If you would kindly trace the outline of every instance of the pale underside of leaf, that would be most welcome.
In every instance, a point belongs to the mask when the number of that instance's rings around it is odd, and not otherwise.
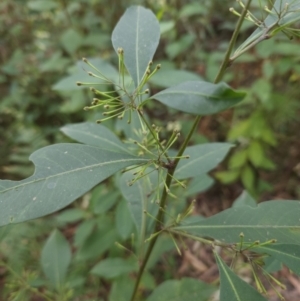
[[[158,45],[160,34],[160,29],[158,21],[155,16],[151,11],[140,6],[132,6],[126,10],[125,14],[121,17],[112,34],[112,41],[114,49],[118,53],[118,48],[123,48],[124,52],[124,59],[126,67],[133,80],[136,87],[137,87],[146,71],[148,64],[152,59]]]
[[[66,206],[79,197],[88,191],[97,184],[110,176],[119,170],[128,166],[142,163],[148,161],[127,154],[108,151],[92,146],[77,144],[59,144],[40,149],[31,155],[30,159],[35,165],[36,169],[34,174],[30,177],[21,181],[14,181],[4,180],[0,181],[0,225],[19,222],[43,216],[56,211]]]
[[[106,127],[100,124],[93,123],[89,122],[82,123],[74,124],[67,125],[61,128],[62,132],[69,137],[79,142],[90,145],[99,147],[99,148],[108,150],[116,152],[122,152],[129,153],[128,149],[124,145],[113,132],[112,132]]]

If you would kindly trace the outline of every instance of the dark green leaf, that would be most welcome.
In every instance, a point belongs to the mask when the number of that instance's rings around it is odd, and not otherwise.
[[[132,293],[134,285],[134,280],[130,277],[124,275],[114,281],[111,288],[109,296],[109,301],[126,301],[130,300]]]
[[[149,176],[146,176],[138,180],[131,186],[127,185],[134,177],[133,173],[137,172],[135,170],[124,173],[122,176],[120,182],[120,188],[123,195],[127,203],[128,207],[136,226],[138,232],[141,236],[142,240],[146,239],[144,236],[149,226],[153,221],[145,214],[145,210],[153,216],[155,216],[158,210],[158,205],[154,202],[156,201],[154,193],[154,189],[157,184],[157,172],[153,171]]]
[[[220,280],[221,284],[220,291],[220,301],[260,301],[268,301],[252,287],[241,279],[233,272],[229,268],[222,260],[216,252],[214,252],[217,263],[220,273]]]
[[[252,242],[258,240],[262,242],[272,239],[276,239],[280,243],[300,244],[300,223],[299,219],[300,213],[300,201],[269,201],[262,203],[255,207],[245,206],[236,207],[228,209],[207,219],[174,228],[177,230],[184,231],[190,234],[203,237],[208,236],[221,241],[232,243],[239,241],[240,233],[244,233],[245,242]]]
[[[298,243],[298,245],[292,244],[270,244],[263,246],[259,246],[252,249],[256,252],[268,254],[275,258],[280,262],[281,262],[291,269],[294,272],[299,275],[300,275],[300,247]]]
[[[0,225],[5,225],[11,223],[15,223],[43,216],[56,211],[66,206],[79,197],[88,191],[97,184],[121,169],[131,165],[146,162],[145,159],[138,158],[125,154],[104,150],[97,147],[78,144],[58,144],[43,148],[33,153],[30,157],[36,167],[35,173],[30,177],[21,181],[14,181],[4,180],[0,181]]]
[[[82,246],[83,244],[92,232],[95,227],[96,223],[95,219],[90,219],[92,220],[86,220],[80,223],[80,224],[76,229],[75,235],[74,238],[74,245],[77,247]]]
[[[212,286],[198,280],[190,278],[183,278],[180,280],[168,280],[159,285],[152,293],[147,299],[147,301],[196,301],[194,300],[201,301],[207,301],[215,289]]]
[[[112,279],[120,276],[123,274],[127,274],[138,269],[138,267],[137,262],[133,262],[131,259],[131,261],[120,258],[110,258],[103,260],[93,267],[90,273],[95,275],[100,276],[106,279]]]
[[[105,227],[106,232],[102,229],[98,229],[95,231],[85,240],[83,245],[81,246],[76,255],[76,260],[83,261],[96,258],[100,256],[106,251],[113,246],[118,237],[115,229],[108,229],[108,227]]]
[[[59,214],[56,218],[58,222],[67,223],[71,223],[76,222],[84,218],[85,212],[85,211],[78,208],[73,208],[65,210]]]
[[[55,288],[58,289],[63,285],[67,271],[69,265],[71,260],[71,250],[69,245],[67,241],[63,235],[58,230],[54,230],[51,234],[42,250],[41,258],[41,262],[42,268],[45,274]]]
[[[123,240],[127,239],[130,235],[132,232],[134,225],[132,216],[128,208],[127,201],[123,200],[119,202],[119,203],[116,210],[116,228],[119,234]]]
[[[164,90],[150,97],[159,101],[168,106],[184,112],[199,115],[209,115],[217,113],[237,104],[242,101],[246,94],[243,92],[235,91],[226,84],[224,83],[214,84],[203,81],[188,81]]]
[[[112,34],[112,41],[114,49],[118,54],[118,48],[123,48],[124,52],[124,59],[126,67],[137,87],[146,71],[148,64],[152,59],[158,45],[160,34],[160,29],[158,21],[155,16],[151,11],[140,6],[132,6],[126,10],[125,14],[121,17]]]
[[[201,144],[189,147],[186,148],[184,155],[188,155],[191,157],[188,159],[182,159],[179,163],[175,173],[175,177],[179,179],[183,179],[198,176],[206,173],[214,168],[224,159],[228,152],[234,145],[229,143],[208,143],[206,144]]]

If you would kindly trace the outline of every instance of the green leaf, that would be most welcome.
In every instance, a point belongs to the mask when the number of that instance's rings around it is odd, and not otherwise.
[[[59,91],[61,92],[59,93],[64,100],[64,101],[59,107],[59,112],[68,115],[72,113],[78,113],[78,111],[82,111],[82,110],[86,105],[86,96],[83,91],[84,90],[67,90],[63,91]],[[71,84],[74,85],[74,82]]]
[[[299,219],[300,213],[300,201],[268,201],[262,203],[255,207],[243,206],[231,208],[224,211],[209,218],[174,228],[176,230],[184,231],[190,234],[202,237],[207,236],[211,237],[215,239],[229,243],[233,243],[239,240],[240,233],[244,232],[245,242],[252,242],[258,240],[262,242],[272,239],[276,239],[280,243],[300,244],[300,223]]]
[[[247,161],[247,150],[245,149],[240,149],[238,150],[230,156],[230,159],[228,165],[230,170],[231,169],[239,168],[245,165]]]
[[[252,287],[241,279],[233,272],[229,268],[222,260],[216,252],[214,253],[216,260],[220,273],[220,301],[260,301],[268,301]]]
[[[141,237],[146,238],[144,237],[149,227],[153,222],[145,213],[145,210],[153,216],[155,216],[158,210],[158,206],[155,202],[154,188],[156,188],[157,183],[158,179],[156,170],[150,174],[138,180],[131,186],[127,185],[134,177],[133,173],[137,172],[135,170],[124,173],[121,177],[120,182],[120,189],[124,197],[127,202],[128,208],[130,212],[136,226],[138,233],[140,233]]]
[[[146,70],[149,63],[152,59],[158,45],[160,34],[160,29],[158,21],[155,16],[151,11],[140,6],[132,6],[126,10],[125,14],[121,17],[112,34],[112,41],[114,49],[118,54],[118,48],[123,48],[124,52],[124,60],[126,67],[134,82],[135,86],[138,86]]]
[[[97,222],[93,219],[89,220],[86,220],[80,223],[80,224],[76,229],[75,235],[74,238],[74,246],[78,247],[83,245],[83,244],[90,235],[95,227],[96,223]]]
[[[234,90],[224,83],[214,84],[203,81],[188,81],[164,90],[152,96],[151,98],[155,99],[168,106],[187,113],[198,115],[209,115],[217,113],[237,104],[245,97],[246,93]]]
[[[207,301],[208,299],[214,291],[214,287],[198,280],[191,278],[183,278],[180,280],[168,280],[159,285],[152,293],[147,299],[147,301],[196,301],[194,300],[201,301]]]
[[[241,180],[245,188],[249,190],[249,191],[253,191],[255,187],[255,175],[254,170],[250,165],[246,165],[242,170],[241,175]]]
[[[236,181],[240,174],[240,171],[238,170],[229,170],[227,171],[223,171],[217,172],[215,173],[215,177],[220,181],[225,184],[228,184],[233,182]]]
[[[127,276],[122,276],[115,280],[112,285],[109,296],[109,301],[126,301],[130,300],[132,293],[134,285],[134,280],[126,275]]]
[[[138,268],[137,262],[121,259],[123,258],[109,258],[104,260],[103,260],[93,267],[90,273],[104,278],[107,279],[112,279],[131,272],[137,270]]]
[[[54,2],[56,1],[48,0],[32,0],[34,1],[29,1],[27,4],[28,8],[35,11],[41,12],[54,9],[58,7],[58,3]]]
[[[240,196],[235,200],[232,206],[233,207],[248,206],[252,207],[256,207],[257,205],[257,203],[252,197],[245,189]]]
[[[167,44],[165,51],[166,51],[168,58],[172,60],[179,55],[187,51],[189,47],[191,47],[194,42],[196,38],[197,37],[193,34],[185,34],[178,40],[174,42]]]
[[[82,122],[84,123],[73,124],[67,125],[61,128],[62,132],[69,137],[77,141],[85,144],[99,147],[102,149],[113,151],[122,152],[128,153],[129,152],[124,145],[115,134],[106,127],[102,125],[94,123],[88,122]]]
[[[146,162],[147,160],[120,153],[104,150],[97,147],[78,144],[58,144],[43,148],[35,152],[30,156],[30,160],[35,164],[36,168],[35,173],[30,177],[21,181],[16,181],[4,180],[0,181],[0,225],[4,225],[28,220],[43,216],[59,210],[67,205],[88,191],[93,187],[119,170],[128,166]]]
[[[109,191],[105,193],[103,187],[100,185],[93,190],[92,195],[90,200],[91,208],[94,214],[99,215],[105,213],[111,209],[120,198],[120,192],[117,190],[112,189]]]
[[[56,218],[58,222],[67,223],[73,223],[78,221],[84,218],[85,214],[85,211],[78,208],[73,208],[65,210],[63,212],[59,213],[59,214]]]
[[[166,88],[177,85],[185,81],[192,81],[201,80],[201,78],[198,74],[184,70],[170,70],[166,69],[166,70],[162,68],[158,72],[154,74],[154,76],[150,78],[149,82],[154,85],[160,87]]]
[[[159,26],[160,24],[160,31],[161,35],[171,30],[175,27],[175,24],[174,20],[169,20],[171,21],[160,21]]]
[[[123,240],[127,239],[130,235],[132,233],[133,227],[134,226],[131,214],[128,208],[128,206],[125,200],[122,200],[118,205],[116,211],[116,228],[119,234]]]
[[[82,35],[77,31],[72,28],[68,28],[61,36],[60,41],[63,47],[70,55],[74,55],[74,54],[79,47],[80,47],[83,42],[84,39]]]
[[[300,1],[290,0],[285,1],[281,0],[276,0],[271,11],[273,11],[266,18],[263,22],[263,26],[257,28],[250,36],[246,41],[239,46],[235,53],[237,53],[249,45],[254,41],[259,39],[261,37],[266,34],[266,27],[271,27],[272,25],[277,23],[279,26],[275,27],[269,34],[275,33],[286,27],[291,24],[299,20],[300,18],[299,9],[300,11]],[[282,13],[285,8],[286,3],[289,3],[287,12],[283,18]]]
[[[224,159],[228,152],[234,145],[229,143],[208,143],[206,144],[201,144],[189,147],[187,147],[183,155],[188,155],[191,157],[188,159],[184,159],[180,160],[175,173],[175,177],[179,179],[183,179],[198,176],[206,173],[214,168]]]
[[[5,226],[0,228],[0,242],[7,236],[12,228],[12,226],[11,225],[7,225]]]
[[[43,248],[41,256],[41,263],[43,271],[54,287],[58,289],[63,285],[65,278],[71,259],[71,250],[68,242],[59,230],[54,230],[48,239],[46,243]]]
[[[250,145],[247,151],[249,159],[254,166],[257,167],[261,167],[262,162],[264,161],[265,157],[263,146],[259,141],[255,140],[253,140],[250,144]]]
[[[106,83],[105,81],[98,78],[92,77],[88,75],[88,72],[96,73],[96,71],[88,65],[81,61],[78,61],[76,65],[77,72],[65,77],[52,86],[52,90],[73,90],[85,88],[89,86],[77,86],[75,82],[82,82],[91,83],[90,87],[91,86],[96,86],[96,84]],[[112,65],[105,61],[99,58],[88,58],[89,62],[93,65],[105,75],[109,80],[113,81],[118,78],[118,73]]]
[[[81,261],[85,261],[91,259],[97,258],[103,254],[106,251],[113,246],[118,237],[115,229],[110,229],[107,227],[105,227],[105,232],[104,229],[98,229],[91,234],[84,242],[84,243],[79,249],[77,252],[76,256],[76,260]]]
[[[300,249],[299,244],[295,245],[296,244],[270,244],[263,246],[259,246],[252,249],[253,251],[261,253],[268,254],[275,258],[280,262],[284,264],[294,272],[298,275],[300,275]]]
[[[186,198],[187,197],[194,196],[197,194],[206,190],[212,186],[214,182],[214,179],[213,179],[209,176],[205,174],[202,175],[194,178],[193,178],[189,184],[188,183],[187,189],[184,194]]]
[[[208,7],[204,4],[197,3],[195,2],[196,3],[185,4],[182,8],[179,13],[179,17],[182,18],[187,18],[192,16],[199,15],[207,14],[208,12]]]

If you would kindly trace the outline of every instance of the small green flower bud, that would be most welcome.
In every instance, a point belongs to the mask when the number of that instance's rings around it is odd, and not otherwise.
[[[85,111],[91,110],[89,109],[91,108],[87,106],[83,108]]]
[[[81,86],[83,84],[80,82],[76,82],[77,87],[78,86]]]

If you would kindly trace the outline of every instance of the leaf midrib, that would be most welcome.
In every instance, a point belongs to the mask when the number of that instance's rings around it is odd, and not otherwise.
[[[109,164],[125,162],[132,161],[148,161],[145,159],[134,158],[132,159],[123,159],[111,161],[104,162],[77,168],[59,173],[45,177],[41,178],[34,179],[34,180],[17,185],[0,191],[0,193],[4,193],[17,188],[23,187],[25,186],[33,183],[42,181],[61,176],[73,173],[74,172],[81,171],[92,168],[104,166]]]

